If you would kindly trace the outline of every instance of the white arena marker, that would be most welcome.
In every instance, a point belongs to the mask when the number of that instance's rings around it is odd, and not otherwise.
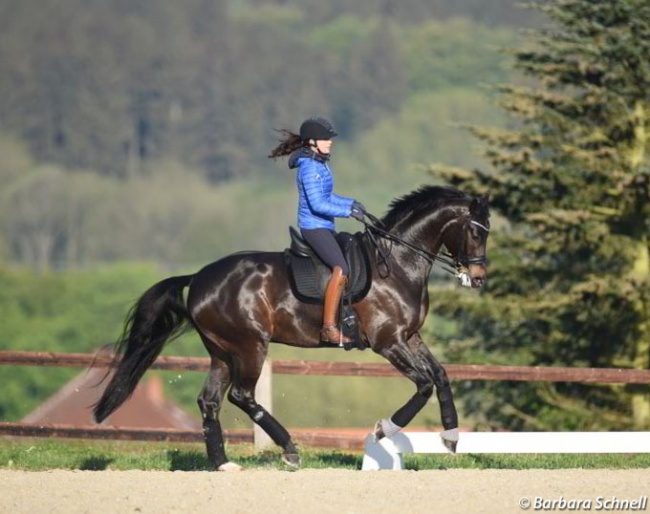
[[[650,432],[461,432],[456,453],[474,454],[485,453],[507,453],[511,454],[528,453],[583,453],[587,454],[608,453],[650,453]],[[362,470],[403,470],[403,453],[443,454],[449,452],[443,443],[439,433],[427,432],[401,432],[392,437],[375,442],[372,434],[366,437]]]

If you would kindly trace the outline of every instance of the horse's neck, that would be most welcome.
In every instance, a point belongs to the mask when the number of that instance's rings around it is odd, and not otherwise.
[[[437,254],[444,242],[444,236],[448,237],[454,230],[453,224],[459,217],[462,213],[463,206],[454,204],[449,206],[442,207],[436,211],[425,216],[420,219],[410,223],[406,220],[396,224],[393,231],[396,235],[409,243],[430,253]]]
[[[390,253],[390,265],[393,271],[386,279],[394,282],[397,289],[405,288],[421,296],[420,290],[426,286],[432,265],[431,261],[407,246],[397,243],[393,243]],[[410,244],[427,252],[437,254],[442,244],[442,239],[439,235],[439,231],[452,217],[452,213],[442,212],[442,209],[415,221],[407,219],[397,222],[389,231]]]

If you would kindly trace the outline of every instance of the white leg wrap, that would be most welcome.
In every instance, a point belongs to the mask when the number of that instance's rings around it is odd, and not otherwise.
[[[379,421],[380,426],[382,430],[386,437],[391,437],[400,431],[403,427],[398,426],[390,419],[383,419]]]
[[[218,467],[218,471],[231,472],[238,472],[243,470],[244,469],[240,466],[232,462],[227,462]]]
[[[453,428],[455,429],[444,430],[446,431],[441,432],[440,436],[445,440],[448,441],[457,442],[459,439],[459,433],[458,428]]]

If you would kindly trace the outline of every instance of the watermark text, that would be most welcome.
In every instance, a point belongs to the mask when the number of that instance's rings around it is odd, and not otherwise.
[[[648,496],[641,496],[634,498],[622,498],[615,496],[598,496],[594,498],[566,498],[562,496],[555,498],[546,498],[538,496],[534,497],[522,497],[519,501],[519,507],[524,510],[545,511],[600,511],[604,512],[617,511],[647,511],[648,505]]]

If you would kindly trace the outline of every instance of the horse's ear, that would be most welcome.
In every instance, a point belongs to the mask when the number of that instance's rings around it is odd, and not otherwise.
[[[469,209],[470,215],[475,216],[478,214],[481,208],[480,201],[481,200],[477,198],[473,198],[470,204]]]
[[[475,216],[479,216],[486,212],[488,208],[489,200],[490,193],[488,192],[479,197],[472,199],[469,209],[471,215]]]

